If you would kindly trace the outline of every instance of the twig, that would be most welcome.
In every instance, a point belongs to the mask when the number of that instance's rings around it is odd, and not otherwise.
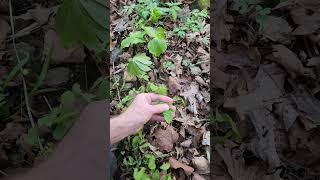
[[[52,108],[52,107],[49,102],[45,95],[43,95],[43,97],[51,112]]]
[[[85,73],[84,71],[85,79],[85,87],[87,91],[88,89],[88,80],[87,71],[87,67],[85,63],[84,65],[84,69]]]
[[[8,174],[1,170],[0,169],[0,173],[4,175],[4,176],[8,176]]]
[[[32,126],[33,128],[35,125],[33,117],[31,113],[31,109],[29,103],[27,88],[25,79],[22,72],[22,67],[20,68],[21,74],[21,75],[23,83],[23,87],[25,99],[27,110],[28,115]],[[15,33],[13,20],[12,7],[12,0],[9,0],[9,4],[10,20],[12,36],[12,40],[15,53],[17,60],[20,64],[20,58],[18,54],[17,47],[16,49],[15,37]],[[39,146],[41,151],[43,150],[42,143],[41,145],[40,138],[38,137]]]

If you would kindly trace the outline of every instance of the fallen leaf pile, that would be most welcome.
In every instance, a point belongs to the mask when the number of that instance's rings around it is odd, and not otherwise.
[[[320,176],[320,169],[316,162],[320,160],[317,143],[319,136],[320,84],[319,57],[320,53],[319,42],[319,10],[320,2],[316,0],[289,0],[276,5],[268,5],[265,0],[258,3],[272,9],[265,22],[263,27],[252,25],[256,32],[252,29],[244,27],[241,22],[245,19],[252,21],[236,11],[226,1],[221,0],[216,2],[214,13],[220,15],[214,17],[213,29],[219,28],[220,32],[228,26],[232,28],[225,32],[231,33],[227,36],[220,34],[220,38],[212,39],[216,46],[211,49],[212,56],[211,71],[211,80],[213,87],[211,94],[215,108],[227,112],[233,112],[232,116],[242,137],[242,143],[236,143],[230,138],[222,143],[215,143],[215,148],[211,153],[212,163],[210,167],[211,172],[215,178],[241,180],[272,179],[315,179]],[[216,139],[222,135],[227,135],[227,131],[222,126],[212,127],[217,134],[212,139]],[[227,19],[228,15],[240,21],[236,23]],[[217,29],[213,37],[219,33]]]

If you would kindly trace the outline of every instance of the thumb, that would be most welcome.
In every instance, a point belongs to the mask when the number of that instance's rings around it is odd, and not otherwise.
[[[156,105],[152,105],[151,109],[152,111],[152,113],[157,114],[159,114],[165,111],[170,109],[169,105],[167,104],[158,104]]]

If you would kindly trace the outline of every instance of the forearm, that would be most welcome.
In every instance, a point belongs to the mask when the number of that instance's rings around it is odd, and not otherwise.
[[[126,124],[124,123],[125,121],[125,117],[122,113],[121,115],[115,117],[111,119],[110,124],[110,143],[113,144],[114,144],[122,140],[123,139],[127,136],[125,132],[126,130]]]

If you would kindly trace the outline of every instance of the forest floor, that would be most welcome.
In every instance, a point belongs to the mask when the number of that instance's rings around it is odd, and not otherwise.
[[[53,151],[56,144],[62,139],[74,122],[82,108],[90,101],[105,98],[108,90],[105,83],[105,96],[98,98],[98,90],[103,80],[99,77],[106,74],[106,69],[101,65],[101,61],[87,48],[82,45],[76,45],[67,49],[56,29],[56,15],[58,8],[62,3],[61,1],[31,0],[24,0],[4,1],[0,0],[0,7],[0,178],[4,176],[10,176],[34,166],[44,160]],[[103,7],[104,13],[107,9]]]
[[[154,0],[140,1],[122,1],[112,0],[111,5],[111,58],[110,64],[111,90],[111,114],[116,115],[125,110],[131,102],[136,94],[146,92],[151,92],[171,96],[175,101],[176,110],[173,118],[169,117],[168,121],[159,123],[155,122],[149,122],[140,134],[126,139],[115,148],[119,165],[119,169],[115,179],[133,178],[137,179],[180,179],[186,179],[191,176],[200,178],[209,177],[209,158],[210,134],[208,130],[210,109],[208,105],[210,99],[209,90],[209,74],[210,54],[209,49],[210,37],[209,11],[201,10],[198,5],[187,1],[180,3],[165,3]],[[142,53],[141,64],[150,65],[146,68],[137,67],[132,63],[141,60],[137,57]],[[164,39],[164,43],[155,45],[155,53],[152,46],[154,39],[160,40]],[[153,37],[152,32],[163,35]],[[132,44],[128,45],[128,38]],[[137,34],[142,34],[139,38]]]
[[[212,86],[211,97],[213,110],[220,111],[224,114],[228,113],[237,123],[229,128],[222,127],[218,115],[212,132],[216,132],[211,138],[215,146],[214,150],[211,154],[211,172],[214,179],[229,179],[246,180],[267,179],[314,180],[320,177],[319,131],[320,103],[320,89],[319,78],[320,56],[319,52],[320,44],[319,30],[320,26],[320,0],[287,0],[282,1],[250,0],[237,1],[217,0],[212,11],[211,38],[212,45],[211,54],[212,58],[210,80]]]

